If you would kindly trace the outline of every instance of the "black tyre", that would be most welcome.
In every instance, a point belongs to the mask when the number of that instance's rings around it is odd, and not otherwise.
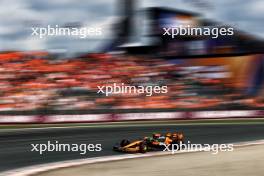
[[[139,146],[139,152],[142,153],[146,153],[148,149],[148,147],[145,142],[142,142]]]

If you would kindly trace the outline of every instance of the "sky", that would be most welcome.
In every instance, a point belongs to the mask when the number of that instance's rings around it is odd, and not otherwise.
[[[0,0],[0,51],[11,50],[53,50],[65,52],[75,52],[94,51],[106,41],[110,41],[113,35],[111,30],[112,24],[118,20],[118,0],[98,0],[94,1],[88,0],[80,0],[76,1],[72,0]],[[175,0],[138,0],[138,8],[161,6],[199,12],[208,18],[217,20],[226,24],[230,24],[239,29],[264,39],[263,29],[264,25],[264,0]],[[40,39],[31,35],[32,31],[31,28],[35,26],[39,26],[56,25],[63,26],[68,24],[80,24],[84,27],[98,27],[102,28],[102,35],[83,39],[76,37],[69,37],[65,36],[55,37],[48,37]]]

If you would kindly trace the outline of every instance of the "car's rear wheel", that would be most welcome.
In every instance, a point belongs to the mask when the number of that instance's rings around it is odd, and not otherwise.
[[[139,152],[142,153],[146,153],[148,149],[148,148],[145,142],[142,142],[139,146]]]

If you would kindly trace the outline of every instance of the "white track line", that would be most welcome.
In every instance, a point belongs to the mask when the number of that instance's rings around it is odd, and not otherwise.
[[[101,162],[118,161],[128,159],[140,158],[156,156],[163,156],[170,155],[173,153],[169,152],[164,152],[160,151],[162,152],[152,152],[144,154],[131,154],[112,156],[96,157],[94,158],[80,159],[65,161],[46,164],[36,165],[19,169],[17,169],[5,172],[0,173],[0,176],[31,176],[35,174],[52,170],[57,169],[59,169],[71,167],[78,166],[86,164],[101,163]],[[264,145],[264,140],[258,140],[256,141],[242,142],[238,143],[234,143],[234,147],[243,147],[255,145]],[[200,152],[202,151],[198,151],[192,150],[194,151],[178,151],[173,154]]]

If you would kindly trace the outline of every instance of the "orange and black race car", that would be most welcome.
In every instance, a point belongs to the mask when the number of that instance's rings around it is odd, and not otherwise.
[[[113,148],[113,150],[121,152],[132,153],[144,153],[148,151],[150,151],[162,149],[166,146],[172,144],[179,144],[180,142],[184,143],[184,134],[181,132],[177,132],[175,133],[167,133],[164,135],[158,134],[160,133],[153,133],[152,137],[145,137],[141,140],[139,140],[131,142],[130,141],[125,139],[120,142],[120,144],[115,145]]]

